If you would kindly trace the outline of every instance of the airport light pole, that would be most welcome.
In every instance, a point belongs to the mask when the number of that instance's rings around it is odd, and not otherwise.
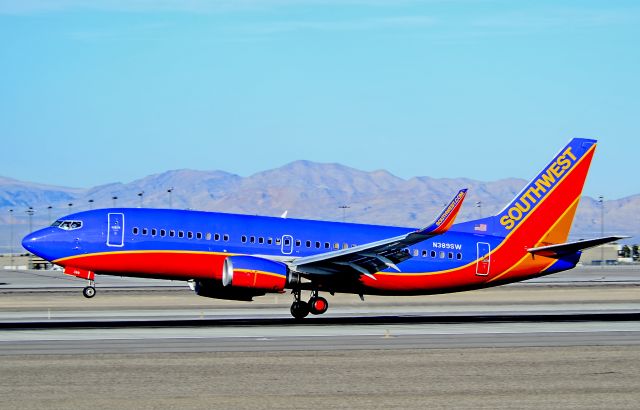
[[[479,217],[480,218],[482,218],[482,201],[477,201],[476,204],[477,209],[478,207]]]
[[[51,223],[51,214],[52,206],[48,206],[47,208],[48,214],[47,213],[48,217],[48,222]]]
[[[26,212],[29,218],[29,231],[31,234],[33,230],[32,225],[32,216],[34,215],[35,211],[33,208],[34,207],[29,207]]]
[[[137,194],[140,198],[140,208],[144,207],[143,206],[143,199],[144,191],[142,191]]]
[[[342,205],[338,207],[343,210],[343,222],[347,221],[346,220],[346,210],[350,208],[350,206],[346,205]]]
[[[600,198],[599,199],[601,211],[601,237],[604,237],[604,198],[602,195],[598,197]],[[601,248],[601,267],[604,268],[605,261],[604,260],[604,244],[600,246]]]
[[[34,207],[29,207],[27,211],[26,212],[29,218],[29,233],[33,233],[32,222],[32,218],[35,212],[33,208]],[[33,266],[33,261],[32,254],[30,251],[28,261],[29,262],[28,269],[31,269]]]
[[[14,269],[14,265],[13,246],[13,214],[14,210],[13,209],[9,209],[10,221],[9,219],[10,231],[10,240],[9,244],[10,260],[11,269]]]
[[[167,189],[167,193],[169,194],[169,208],[172,209],[172,193],[174,189],[174,187],[170,187],[172,188]]]
[[[88,201],[89,205],[89,209],[91,210],[93,209],[93,205],[94,201],[93,199],[89,199]]]
[[[118,199],[118,197],[116,196],[112,196],[113,205],[114,209],[116,207],[116,203]]]

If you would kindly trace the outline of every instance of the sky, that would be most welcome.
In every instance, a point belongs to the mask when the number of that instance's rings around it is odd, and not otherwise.
[[[399,0],[154,0],[0,0],[0,150],[0,176],[47,184],[83,188],[114,182],[130,182],[148,175],[175,169],[221,170],[245,176],[301,159],[341,164],[367,171],[384,169],[400,177],[466,177],[486,181],[512,177],[531,179],[573,137],[595,138],[600,141],[584,193],[614,199],[639,193],[640,77],[640,5],[637,1]]]

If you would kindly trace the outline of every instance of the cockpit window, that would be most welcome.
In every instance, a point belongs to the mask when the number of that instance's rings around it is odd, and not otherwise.
[[[64,230],[73,230],[80,229],[82,226],[82,221],[69,221],[57,220],[59,221],[55,221],[52,225],[53,227],[57,227]]]

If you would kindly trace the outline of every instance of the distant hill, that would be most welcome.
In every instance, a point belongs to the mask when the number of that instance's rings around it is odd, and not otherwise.
[[[220,171],[175,170],[149,176],[127,184],[115,183],[84,189],[50,186],[0,177],[0,222],[4,225],[0,237],[7,237],[8,210],[13,208],[17,236],[27,225],[26,209],[30,206],[36,211],[33,221],[34,228],[50,223],[50,219],[75,211],[88,209],[91,198],[95,208],[112,206],[116,195],[118,206],[140,206],[140,198],[137,193],[144,191],[143,204],[148,207],[169,207],[168,189],[173,187],[172,200],[173,208],[192,209],[278,216],[287,209],[290,217],[336,220],[355,222],[385,224],[417,227],[430,222],[441,208],[460,187],[469,187],[469,194],[459,217],[460,221],[496,213],[520,191],[527,181],[513,178],[487,182],[464,178],[452,179],[438,179],[427,177],[416,177],[406,180],[382,170],[367,172],[336,164],[297,161],[281,167],[244,177]],[[629,197],[605,202],[606,233],[616,233],[634,236],[640,234],[640,194]],[[580,204],[572,232],[573,239],[600,235],[600,206],[596,199],[584,197]]]

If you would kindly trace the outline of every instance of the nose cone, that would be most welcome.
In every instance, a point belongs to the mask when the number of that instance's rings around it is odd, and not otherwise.
[[[31,253],[49,261],[59,258],[60,248],[58,243],[60,238],[58,236],[51,228],[45,228],[32,233],[23,238],[22,245],[25,249]]]
[[[23,238],[22,243],[23,248],[29,252],[34,254],[40,256],[39,248],[41,247],[42,241],[42,235],[37,232],[33,232]]]

